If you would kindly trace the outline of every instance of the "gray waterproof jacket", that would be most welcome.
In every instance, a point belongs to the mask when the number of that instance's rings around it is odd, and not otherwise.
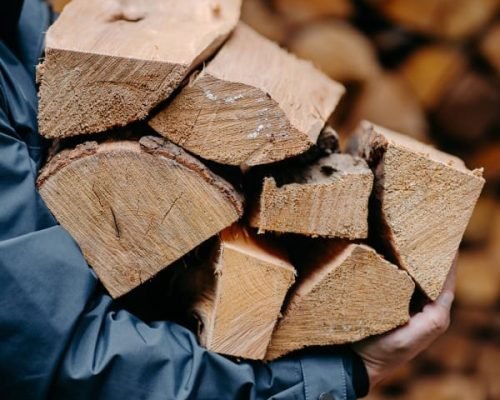
[[[52,14],[43,0],[7,0],[0,3],[0,398],[5,400],[78,399],[148,399],[330,399],[347,400],[366,393],[367,385],[366,371],[358,356],[346,348],[341,348],[297,355],[266,364],[259,362],[236,362],[203,349],[190,331],[169,321],[145,322],[117,306],[106,293],[84,259],[78,246],[67,232],[59,226],[37,193],[35,179],[43,157],[43,142],[37,132],[37,97],[34,72],[43,50],[43,34],[51,22]]]

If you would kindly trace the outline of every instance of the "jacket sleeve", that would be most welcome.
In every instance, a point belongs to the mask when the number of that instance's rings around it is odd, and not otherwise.
[[[35,182],[40,151],[40,141],[36,131],[36,89],[28,69],[22,67],[10,51],[0,40],[0,392],[3,399],[107,399],[309,399],[318,399],[323,392],[338,400],[356,398],[352,382],[354,354],[346,350],[334,350],[325,354],[300,355],[270,363],[252,362],[237,363],[199,347],[192,333],[173,323],[164,321],[147,324],[126,311],[117,309],[85,261],[76,243],[62,227],[58,226],[36,191]]]

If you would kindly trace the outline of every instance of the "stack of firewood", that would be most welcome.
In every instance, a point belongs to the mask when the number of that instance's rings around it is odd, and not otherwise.
[[[239,21],[241,0],[129,0],[73,0],[46,34],[46,55],[38,70],[40,89],[39,131],[54,143],[38,181],[40,193],[59,222],[75,237],[87,260],[113,298],[122,298],[157,279],[165,270],[177,271],[165,290],[180,313],[195,315],[200,342],[210,350],[233,356],[254,359],[272,359],[308,346],[348,343],[390,330],[408,322],[411,296],[438,297],[484,183],[481,169],[469,170],[461,160],[414,139],[368,122],[342,124],[355,132],[342,142],[328,123],[346,89],[342,85]],[[358,58],[347,57],[332,67],[331,75],[339,73],[393,87],[392,78],[382,75],[373,55],[366,53]],[[318,26],[322,35],[348,42],[353,30],[345,25],[331,32],[328,26]],[[295,52],[314,51],[314,31],[295,38]],[[388,104],[387,115],[398,119],[399,109]],[[310,13],[306,3],[300,14],[288,16],[292,21]],[[375,107],[384,107],[384,97],[376,97]],[[375,97],[389,89],[370,88]],[[367,46],[364,39],[358,38],[359,49]]]

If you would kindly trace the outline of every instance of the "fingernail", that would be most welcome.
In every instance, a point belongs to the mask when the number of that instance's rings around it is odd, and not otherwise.
[[[440,295],[436,301],[437,302],[443,306],[450,308],[454,300],[454,294],[450,292],[445,292],[447,293],[443,293],[441,296]]]

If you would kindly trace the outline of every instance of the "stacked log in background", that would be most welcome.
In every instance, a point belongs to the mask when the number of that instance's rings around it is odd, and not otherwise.
[[[456,306],[453,311],[451,331],[425,354],[390,378],[371,398],[500,399],[499,374],[500,223],[499,184],[500,147],[498,131],[500,102],[499,94],[500,48],[497,0],[448,1],[444,0],[411,1],[287,0],[244,0],[242,19],[254,29],[316,65],[333,79],[345,84],[347,91],[329,122],[340,134],[340,142],[343,147],[362,119],[367,119],[459,155],[469,167],[484,167],[487,184],[466,232],[460,256]],[[163,312],[164,294],[180,302],[177,287],[191,287],[197,291],[208,282],[207,295],[196,306],[202,322],[194,321],[193,326],[214,326],[219,315],[226,321],[236,318],[235,310],[247,307],[249,313],[240,316],[240,322],[249,321],[264,308],[268,315],[259,315],[264,325],[254,333],[255,339],[245,350],[262,357],[281,300],[295,279],[299,279],[298,294],[311,293],[314,283],[308,285],[293,273],[292,266],[301,256],[283,254],[283,246],[311,249],[326,245],[321,241],[296,243],[297,237],[261,238],[246,228],[236,226],[159,274],[156,280],[141,286],[118,301],[151,319]],[[271,94],[270,99],[279,102],[265,82],[245,80],[236,73],[249,62],[228,46],[221,51],[201,74],[193,76],[187,88],[182,89],[150,125],[162,135],[161,126],[167,127],[167,138],[206,159],[246,168],[291,156],[284,150],[300,153],[307,145],[284,143],[276,159],[268,160],[269,153],[239,152],[239,122],[227,118],[238,111],[238,87],[226,84],[234,80],[255,87],[255,99],[259,99],[259,90]],[[180,163],[176,183],[191,179],[188,188],[214,181],[213,174],[226,176],[209,195],[222,198],[207,209],[192,204],[175,191],[176,182],[162,188],[151,198],[167,196],[164,204],[149,206],[151,199],[143,199],[130,210],[104,210],[93,218],[104,218],[115,223],[103,227],[107,243],[119,240],[131,247],[136,242],[138,229],[156,231],[155,221],[191,214],[195,219],[204,214],[228,225],[242,215],[243,207],[237,191],[228,190],[230,181],[240,191],[239,172],[232,169],[221,172],[220,166],[203,161],[213,172],[205,169],[190,155],[157,139],[143,139],[128,149],[144,164],[138,175],[148,179],[147,170],[157,163],[145,160],[154,153],[162,152],[162,161]],[[293,220],[294,210],[280,210],[291,217],[274,222],[271,205],[290,197],[307,199],[319,190],[307,182],[315,173],[313,169],[305,174],[267,174],[259,207],[250,207],[249,224],[262,230],[291,231],[290,224],[302,235],[310,227]],[[335,250],[321,251],[325,274],[329,268],[341,276],[349,267],[350,258],[373,257],[363,246],[336,243]],[[230,353],[242,343],[233,327],[218,323],[220,329],[200,332],[201,342],[219,352]],[[224,148],[214,148],[209,139],[195,141],[207,127],[215,132],[222,128],[230,139],[224,146],[232,146],[232,160],[221,159]],[[231,282],[243,263],[262,267],[246,284],[255,289],[245,297]],[[91,152],[96,161],[89,162],[86,174],[91,174],[112,160],[101,145],[86,145],[72,152]],[[200,243],[215,233],[208,230],[177,244],[179,234],[165,230],[161,239],[174,242],[177,249]],[[164,99],[149,99],[134,114],[110,125],[124,125],[147,113]],[[301,325],[285,314],[282,323],[286,337],[314,335],[311,331],[292,329]],[[214,113],[228,111],[221,124],[212,127],[213,121],[194,118],[198,110],[211,107]],[[362,222],[326,235],[353,239],[362,237]],[[287,299],[300,316],[309,314],[307,307],[318,307],[304,295],[302,303]],[[341,155],[329,154],[328,165],[316,165],[317,170],[333,173]],[[129,272],[128,284],[131,288],[159,271],[154,269],[144,276]],[[134,177],[116,173],[115,190],[120,193]],[[135,230],[119,224],[123,212],[137,215]],[[265,138],[265,127],[258,124],[243,139]],[[430,253],[412,262],[435,262],[427,257],[436,253],[440,243],[427,243]],[[165,97],[173,89],[169,81],[155,84],[164,89],[151,92]],[[201,264],[209,258],[211,262],[198,268],[195,276],[187,274],[185,264]],[[85,133],[86,124],[76,118],[70,134]],[[170,74],[180,82],[193,68],[187,66]],[[225,9],[225,2],[211,2],[210,11],[216,14]],[[256,119],[266,107],[254,108],[249,102],[244,113],[254,113]],[[280,278],[272,288],[262,285],[275,275],[278,270]],[[143,19],[132,10],[121,14],[124,19]],[[220,72],[227,60],[235,60],[234,70]],[[128,81],[136,90],[141,78],[130,74]],[[61,109],[59,125],[67,127],[66,109]],[[156,251],[160,260],[175,260],[176,256]],[[213,87],[224,92],[224,99],[214,99]],[[162,245],[147,241],[148,254]],[[82,99],[74,98],[72,102],[77,116]],[[113,77],[103,76],[107,83],[105,91],[112,89]],[[111,193],[96,193],[104,202],[113,197]],[[321,223],[315,223],[316,235],[325,235]],[[186,304],[196,295],[192,292],[182,295]],[[327,262],[342,253],[342,264]],[[181,131],[193,129],[194,135],[184,138]],[[74,186],[84,189],[85,174]],[[294,183],[300,182],[300,193],[294,193]],[[128,260],[116,260],[116,265],[131,264]],[[139,266],[145,261],[139,257],[132,262]],[[305,88],[312,84],[305,72]],[[144,127],[130,129],[144,135]],[[274,74],[263,64],[263,74]],[[429,286],[428,295],[435,296],[436,290]],[[316,110],[321,117],[329,113],[325,110]],[[163,283],[168,283],[171,290],[166,294]],[[71,88],[71,74],[64,73]],[[297,98],[305,98],[299,87]],[[404,246],[406,238],[402,238],[397,246]],[[75,144],[63,141],[62,148]],[[61,85],[56,76],[52,85]],[[270,245],[274,256],[268,258]],[[146,311],[140,302],[149,304]]]

